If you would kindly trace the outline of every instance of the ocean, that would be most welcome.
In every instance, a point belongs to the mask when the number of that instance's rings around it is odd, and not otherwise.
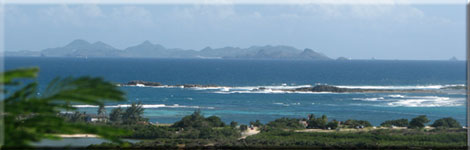
[[[151,122],[166,123],[172,123],[199,108],[205,116],[215,115],[221,117],[224,122],[236,121],[240,123],[246,123],[250,121],[259,120],[264,123],[282,117],[306,117],[310,112],[318,116],[325,114],[330,119],[343,120],[352,119],[369,120],[373,125],[378,125],[385,120],[406,118],[410,119],[419,115],[426,115],[432,120],[447,117],[452,117],[458,120],[461,124],[465,126],[465,102],[466,96],[464,90],[452,90],[441,93],[344,93],[280,92],[275,89],[286,89],[300,87],[310,87],[319,84],[325,84],[348,88],[387,89],[437,89],[448,86],[465,84],[465,61],[424,61],[378,60],[324,61],[278,60],[238,60],[216,59],[146,59],[124,58],[61,58],[5,57],[5,70],[26,67],[31,67],[35,66],[40,68],[38,80],[42,89],[55,77],[82,76],[102,77],[110,82],[119,83],[126,83],[132,80],[138,80],[158,82],[169,85],[188,84],[209,84],[223,86],[223,88],[178,88],[126,86],[120,87],[126,94],[128,101],[119,103],[106,102],[107,113],[116,107],[136,102],[142,102],[145,109],[144,117],[149,118]],[[96,113],[97,106],[76,104],[77,109],[89,113]],[[263,86],[263,90],[255,90]]]

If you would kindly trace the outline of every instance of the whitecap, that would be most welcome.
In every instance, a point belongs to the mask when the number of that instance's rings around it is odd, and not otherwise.
[[[415,89],[439,89],[446,86],[447,85],[423,85],[405,86],[379,86],[367,85],[361,86],[343,85],[339,85],[335,87],[337,87],[341,88],[356,89],[381,89],[385,90],[385,89],[389,90],[396,89],[406,90]]]
[[[291,106],[289,104],[281,103],[274,103],[272,104],[285,106]]]
[[[406,96],[402,95],[388,95],[388,97],[397,98],[404,98]]]
[[[215,109],[215,107],[208,107],[194,106],[190,106],[175,104],[171,105],[159,104],[144,104],[143,103],[142,108],[188,108],[205,109]],[[120,104],[116,105],[108,105],[104,107],[107,108],[116,108],[120,107],[123,108],[129,107],[132,105],[130,104]],[[72,105],[73,107],[80,108],[96,108],[100,106],[96,105]]]
[[[353,98],[353,100],[368,101],[373,101],[384,100],[384,97],[376,97],[374,98]]]
[[[405,99],[387,103],[388,106],[397,107],[443,107],[462,106],[464,103],[465,98],[458,98],[440,97],[427,97],[429,98],[415,99]]]

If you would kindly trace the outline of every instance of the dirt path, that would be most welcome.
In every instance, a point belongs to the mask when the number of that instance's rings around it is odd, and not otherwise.
[[[238,139],[244,139],[249,136],[257,134],[260,132],[258,128],[259,127],[254,127],[253,129],[249,128],[245,131],[241,133],[242,135],[242,137]]]

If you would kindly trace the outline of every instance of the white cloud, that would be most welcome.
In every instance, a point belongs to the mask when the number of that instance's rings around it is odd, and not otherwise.
[[[448,23],[452,22],[451,20],[428,15],[423,11],[413,5],[397,4],[392,3],[387,5],[371,3],[367,5],[342,5],[320,4],[298,5],[294,5],[289,9],[292,11],[286,11],[279,16],[286,18],[288,17],[300,19],[304,19],[313,17],[314,18],[326,20],[347,19],[357,20],[372,21],[390,22],[397,23],[406,23],[410,22],[421,23]]]
[[[87,24],[86,20],[90,19],[103,18],[107,16],[104,14],[99,6],[90,4],[84,5],[68,5],[62,4],[64,5],[54,6],[39,9],[38,12],[43,20],[53,22],[57,24],[63,24],[63,23],[81,26]]]
[[[39,19],[45,22],[51,22],[57,25],[61,25],[88,26],[100,26],[104,27],[110,24],[114,25],[139,26],[144,26],[155,25],[155,21],[151,13],[146,9],[142,7],[130,6],[120,6],[114,7],[110,10],[105,11],[98,5],[93,4],[75,5],[68,5],[64,4],[62,5],[58,5],[42,8],[37,9],[40,18],[29,18],[33,20]]]
[[[190,19],[190,18],[199,17],[216,18],[220,19],[224,19],[232,17],[238,15],[234,9],[233,5],[228,4],[226,5],[194,5],[191,7],[186,7],[176,9],[173,13],[176,17],[177,16]]]
[[[121,6],[123,7],[113,8],[111,13],[110,14],[111,18],[114,21],[118,22],[122,25],[128,24],[150,26],[155,25],[155,21],[151,12],[150,12],[146,9],[142,7],[130,6]]]

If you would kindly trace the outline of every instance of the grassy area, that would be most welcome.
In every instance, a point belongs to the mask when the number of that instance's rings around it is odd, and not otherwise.
[[[327,133],[323,132],[311,132],[307,133],[303,132],[295,132],[279,130],[275,131],[263,132],[259,134],[248,137],[243,141],[250,147],[280,147],[287,148],[304,147],[351,148],[440,148],[461,149],[466,147],[466,132],[463,130],[454,130],[451,132],[444,130],[428,132],[420,130],[397,130],[381,129],[367,132],[331,132]]]

